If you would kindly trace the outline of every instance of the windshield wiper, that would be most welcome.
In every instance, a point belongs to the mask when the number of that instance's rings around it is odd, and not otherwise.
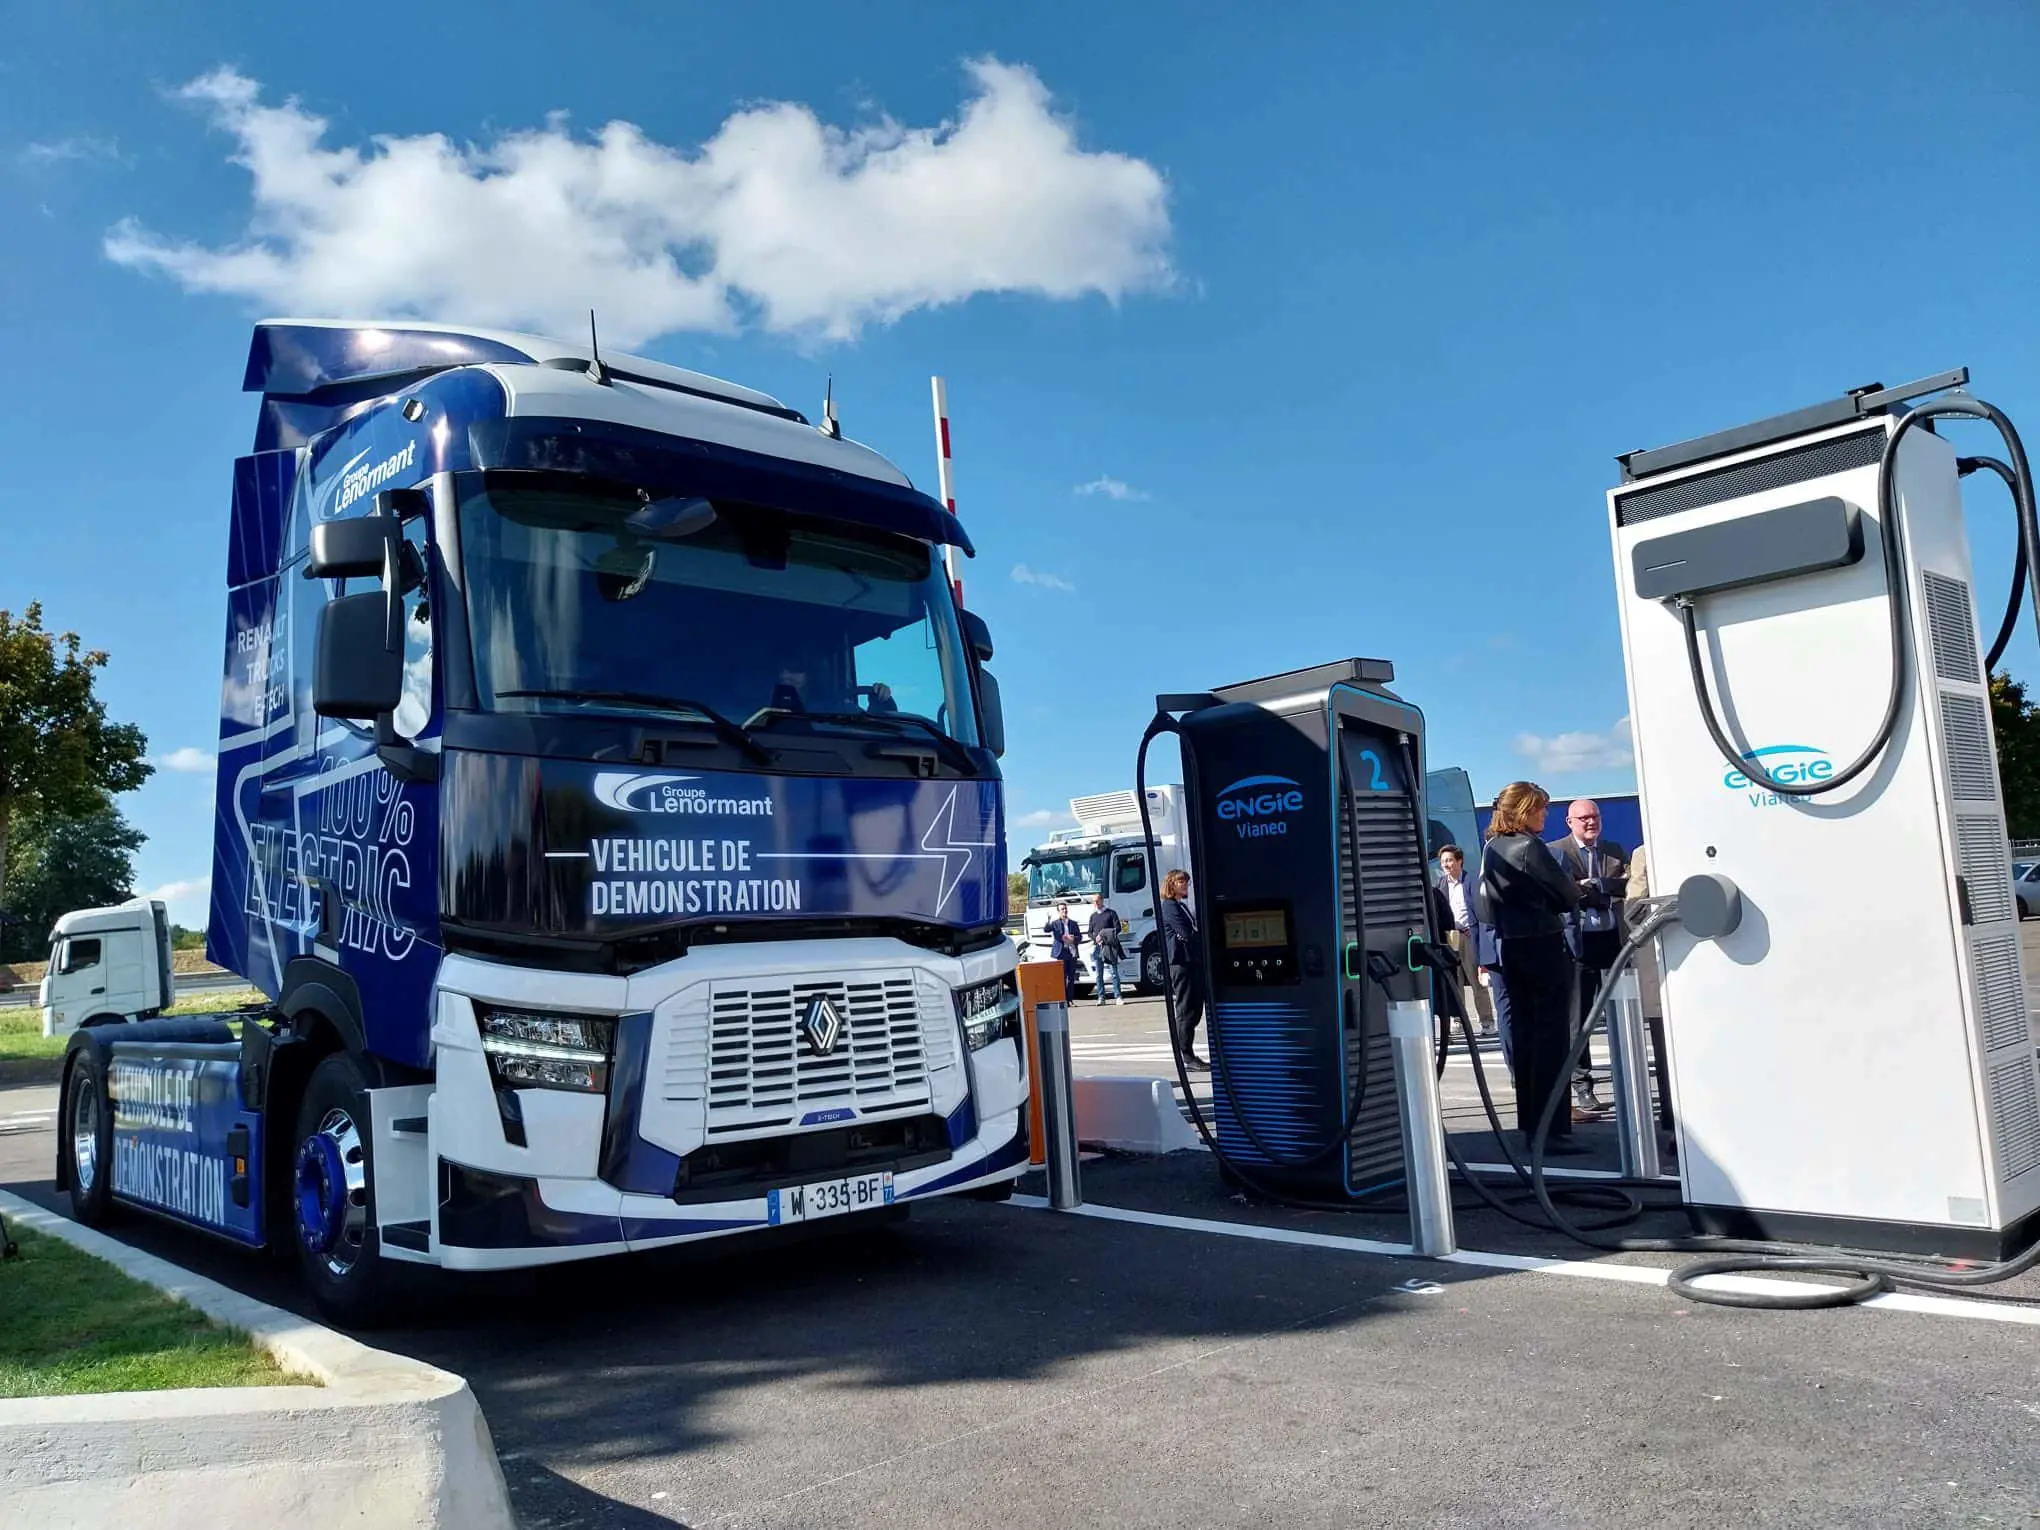
[[[954,767],[967,774],[977,774],[978,763],[965,746],[928,719],[912,713],[888,713],[800,711],[784,708],[768,707],[755,714],[752,721],[774,722],[787,718],[804,719],[852,727],[873,727],[890,731],[908,728],[924,733],[935,744],[937,751]]]
[[[692,714],[709,724],[718,737],[758,763],[769,764],[772,758],[769,752],[746,728],[699,701],[644,692],[616,690],[510,689],[495,692],[497,697],[547,698],[596,702],[612,702],[682,714]]]

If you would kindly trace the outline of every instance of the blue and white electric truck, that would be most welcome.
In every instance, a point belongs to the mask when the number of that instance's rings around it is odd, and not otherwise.
[[[1001,711],[985,623],[958,605],[944,550],[971,547],[958,521],[889,462],[762,394],[671,366],[518,335],[430,325],[272,321],[256,327],[244,387],[263,396],[254,452],[235,463],[208,953],[268,996],[258,1012],[85,1028],[65,1057],[57,1177],[83,1222],[135,1206],[251,1247],[294,1250],[313,1295],[330,1313],[361,1320],[385,1303],[404,1265],[497,1270],[637,1250],[960,1193],[1006,1194],[1029,1156],[1014,955],[1006,938]]]

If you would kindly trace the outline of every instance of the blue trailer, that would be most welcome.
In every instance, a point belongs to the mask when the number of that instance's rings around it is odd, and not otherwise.
[[[234,466],[208,954],[267,995],[248,1015],[88,1027],[65,1056],[57,1179],[87,1223],[132,1206],[251,1247],[293,1248],[313,1295],[335,1315],[361,1320],[385,1304],[401,1265],[504,1269],[648,1248],[961,1192],[1006,1194],[1029,1156],[1014,953],[1004,934],[1003,726],[986,624],[956,603],[943,550],[971,547],[958,521],[883,458],[760,393],[660,363],[517,335],[442,326],[273,321],[255,328],[244,387],[262,396],[254,451]]]

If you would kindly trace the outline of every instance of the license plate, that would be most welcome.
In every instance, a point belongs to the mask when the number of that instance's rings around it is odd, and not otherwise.
[[[814,1220],[889,1205],[894,1200],[894,1177],[891,1171],[883,1171],[768,1191],[768,1224],[773,1226]]]

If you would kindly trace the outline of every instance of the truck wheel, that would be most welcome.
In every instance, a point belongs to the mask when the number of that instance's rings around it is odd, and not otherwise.
[[[105,1091],[103,1069],[98,1057],[89,1049],[79,1050],[69,1071],[60,1117],[62,1126],[60,1150],[68,1154],[68,1192],[74,1218],[87,1226],[100,1226],[108,1220],[111,1211],[110,1182],[112,1167],[111,1107]]]
[[[1163,992],[1166,987],[1168,977],[1165,957],[1161,941],[1151,939],[1141,947],[1139,988],[1143,995],[1151,996]]]
[[[323,1059],[311,1073],[298,1113],[292,1160],[292,1227],[301,1273],[318,1306],[332,1318],[359,1325],[374,1323],[388,1300],[392,1271],[380,1257],[373,1202],[368,1105],[361,1073],[351,1058],[339,1052]]]

